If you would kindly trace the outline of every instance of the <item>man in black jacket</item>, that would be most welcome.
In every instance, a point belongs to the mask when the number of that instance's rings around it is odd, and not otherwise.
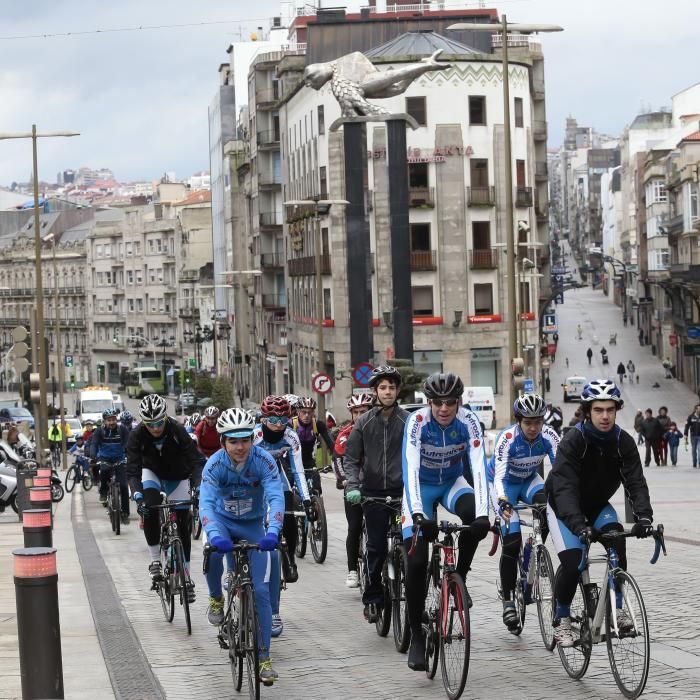
[[[363,596],[365,618],[370,622],[375,622],[384,598],[381,577],[382,569],[387,553],[387,535],[392,518],[400,510],[400,500],[403,492],[402,455],[403,432],[408,413],[396,404],[402,377],[396,368],[389,366],[380,366],[374,369],[369,383],[376,395],[378,405],[357,419],[347,441],[343,466],[347,477],[346,498],[350,504],[360,504],[362,497],[392,497],[399,502],[393,509],[377,501],[366,501],[363,505],[367,534],[367,581]]]
[[[653,416],[653,411],[649,408],[644,412],[644,417],[640,425],[640,433],[644,436],[646,449],[644,466],[649,467],[652,452],[656,466],[660,466],[661,456],[661,442],[664,432],[661,424],[658,419]]]
[[[149,572],[154,581],[163,576],[160,558],[160,524],[159,511],[148,507],[161,503],[160,491],[167,492],[169,500],[189,500],[190,482],[198,488],[205,459],[182,425],[168,417],[165,401],[159,395],[151,394],[142,399],[139,408],[139,415],[142,421],[129,435],[127,446],[127,472],[133,496],[144,519],[144,533],[151,558]],[[189,567],[191,546],[190,529],[190,507],[186,506],[177,509],[176,516],[186,562]],[[188,593],[191,602],[195,601],[193,587]]]
[[[693,413],[690,414],[687,419],[684,431],[685,444],[687,445],[689,434],[691,439],[692,454],[693,468],[697,468],[699,464],[698,455],[700,451],[700,404],[696,404]]]
[[[623,530],[609,501],[622,484],[632,505],[635,521],[632,531],[638,538],[652,535],[653,513],[637,447],[632,436],[615,424],[616,413],[623,405],[619,389],[611,380],[593,380],[583,388],[581,406],[585,420],[566,434],[559,445],[555,462],[545,484],[548,501],[548,521],[552,539],[561,563],[561,568],[555,583],[556,610],[555,615],[555,638],[562,647],[571,647],[574,643],[570,614],[570,608],[579,578],[581,553],[596,531]],[[618,627],[629,624],[630,616],[623,604],[622,592],[616,591]],[[621,568],[626,569],[625,539],[619,539],[615,545]]]

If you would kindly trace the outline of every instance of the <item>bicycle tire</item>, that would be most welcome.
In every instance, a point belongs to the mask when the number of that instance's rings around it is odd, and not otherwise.
[[[441,590],[438,620],[440,647],[440,667],[445,691],[450,700],[455,700],[462,695],[466,682],[469,668],[470,654],[470,619],[466,588],[462,577],[455,571],[442,580],[442,587],[446,590]]]
[[[157,582],[156,587],[156,591],[160,599],[163,614],[166,621],[171,623],[172,619],[170,616],[170,602],[168,586],[168,579],[166,575],[167,568],[163,565],[162,569],[163,573],[163,577],[161,581]],[[161,564],[164,558],[161,555]]]
[[[172,544],[168,548],[168,555],[166,560],[167,564],[163,571],[164,580],[167,581],[167,600],[168,608],[167,621],[172,623],[174,618],[175,610],[176,577],[174,569],[174,558]]]
[[[111,485],[112,493],[113,491],[112,500],[113,505],[114,531],[115,535],[120,535],[121,529],[121,494],[119,486],[116,483]]]
[[[538,569],[534,593],[536,598],[540,630],[544,646],[548,651],[552,651],[556,645],[554,638],[554,629],[552,623],[554,616],[554,570],[549,552],[544,545],[539,545],[535,553]]]
[[[51,498],[52,502],[56,503],[62,501],[65,495],[65,491],[63,485],[59,483],[54,483],[51,487]]]
[[[202,530],[202,524],[198,509],[195,511],[193,511],[191,522],[192,528],[192,535],[193,539],[197,540],[200,538]]]
[[[304,558],[307,550],[307,522],[305,517],[300,516],[295,518],[297,530],[297,541],[295,547],[296,556],[300,558]]]
[[[388,557],[384,563],[382,571],[382,585],[383,601],[382,606],[377,608],[377,614],[375,622],[375,626],[377,633],[380,637],[386,637],[391,626],[392,608],[391,602],[392,598],[390,589],[391,583],[388,570]]]
[[[243,678],[243,655],[240,642],[240,599],[236,591],[232,588],[228,595],[228,609],[226,618],[227,622],[226,628],[229,660],[231,667],[232,678],[234,687],[237,692],[241,691]]]
[[[571,613],[572,629],[574,633],[574,647],[567,647],[557,646],[561,662],[566,672],[571,678],[578,680],[584,676],[589,666],[592,646],[588,620],[588,612],[582,584],[579,579],[574,597],[571,604]],[[578,627],[578,634],[575,633]]]
[[[93,486],[94,482],[92,477],[90,473],[86,472],[82,477],[82,486],[85,491],[90,491]]]
[[[407,573],[407,561],[406,554],[402,546],[394,548],[394,589],[392,593],[392,614],[394,643],[398,653],[406,653],[410,643],[410,626],[408,620],[408,612],[406,602],[405,584]]]
[[[366,544],[367,536],[364,521],[363,519],[362,531],[360,539],[360,544],[358,552],[358,566],[357,566],[359,585],[359,591],[361,596],[363,596],[366,586]]]
[[[431,559],[431,563],[428,568],[426,579],[426,596],[424,614],[423,626],[426,636],[426,674],[427,678],[432,680],[436,674],[440,656],[439,651],[440,646],[437,619],[438,621],[438,611],[440,598],[438,584],[435,578]]]
[[[113,533],[115,532],[114,507],[113,500],[113,494],[111,485],[108,486],[107,501],[107,510],[111,528]]]
[[[258,644],[259,625],[252,586],[248,583],[241,592],[242,604],[242,637],[248,680],[249,697],[255,700],[259,699],[260,693],[259,653]]]
[[[616,582],[624,592],[623,603],[628,614],[635,623],[632,629],[620,630],[616,635],[612,623],[612,611],[610,597],[608,593],[605,619],[606,643],[611,670],[618,688],[626,698],[634,699],[640,696],[644,690],[648,679],[650,659],[650,645],[648,619],[641,591],[634,578],[627,572],[620,570],[615,575]],[[627,663],[632,665],[631,671],[634,678],[627,678]]]
[[[177,585],[177,590],[179,591],[180,603],[183,609],[188,636],[192,630],[188,595],[187,590],[188,577],[185,564],[184,550],[182,544],[178,539],[173,542],[174,556],[173,556],[175,571],[175,578]]]
[[[321,497],[317,495],[312,495],[311,500],[312,506],[316,513],[316,521],[308,524],[309,538],[313,557],[316,563],[320,564],[324,563],[327,555],[328,543],[328,532],[325,508]]]
[[[65,489],[67,493],[71,493],[80,479],[78,467],[72,465],[68,470],[66,474],[65,481]]]
[[[518,619],[518,627],[508,630],[515,636],[519,636],[523,631],[526,613],[525,593],[522,586],[526,585],[526,578],[523,580],[523,551],[521,547],[517,561],[517,570],[518,574],[513,599],[515,606]]]

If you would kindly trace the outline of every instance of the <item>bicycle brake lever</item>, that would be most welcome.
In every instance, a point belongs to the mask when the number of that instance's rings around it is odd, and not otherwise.
[[[496,524],[491,528],[493,533],[493,539],[491,548],[489,552],[489,556],[494,556],[498,548],[499,540],[499,534]]]

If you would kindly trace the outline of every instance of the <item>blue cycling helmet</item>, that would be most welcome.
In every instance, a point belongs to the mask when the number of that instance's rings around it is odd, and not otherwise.
[[[134,416],[127,410],[123,410],[120,415],[120,419],[122,423],[129,423],[133,422],[134,418]]]
[[[119,412],[115,409],[107,409],[103,411],[102,416],[103,420],[107,419],[109,417],[117,417],[118,413]]]
[[[620,390],[613,381],[605,379],[597,379],[590,382],[585,385],[581,395],[581,402],[588,405],[594,401],[602,401],[611,400],[615,402],[618,408],[622,408],[624,402],[623,401]]]

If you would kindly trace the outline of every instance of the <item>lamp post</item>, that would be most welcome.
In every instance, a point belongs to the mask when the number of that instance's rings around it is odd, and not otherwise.
[[[213,347],[213,354],[214,372],[215,376],[219,377],[218,356],[218,352],[216,331],[217,317],[217,310],[215,309],[212,319],[213,323],[213,331],[212,335]],[[199,285],[200,289],[232,288],[233,284],[213,284],[211,285]]]
[[[154,343],[155,346],[162,348],[161,367],[163,382],[163,391],[165,392],[167,388],[167,380],[165,364],[165,360],[166,348],[174,346],[175,337],[171,335],[170,338],[166,338],[165,332],[164,330],[159,341]]]
[[[502,41],[502,64],[504,115],[504,146],[506,203],[507,282],[508,318],[508,347],[511,360],[516,357],[518,349],[518,320],[516,290],[514,206],[513,202],[512,151],[510,115],[510,98],[508,64],[508,31],[526,34],[545,32],[559,32],[564,30],[558,25],[540,24],[508,24],[506,15],[502,14],[500,25],[489,23],[458,23],[448,26],[448,30],[465,30],[500,33]],[[515,384],[511,382],[511,392],[509,404],[512,406],[518,394]]]

